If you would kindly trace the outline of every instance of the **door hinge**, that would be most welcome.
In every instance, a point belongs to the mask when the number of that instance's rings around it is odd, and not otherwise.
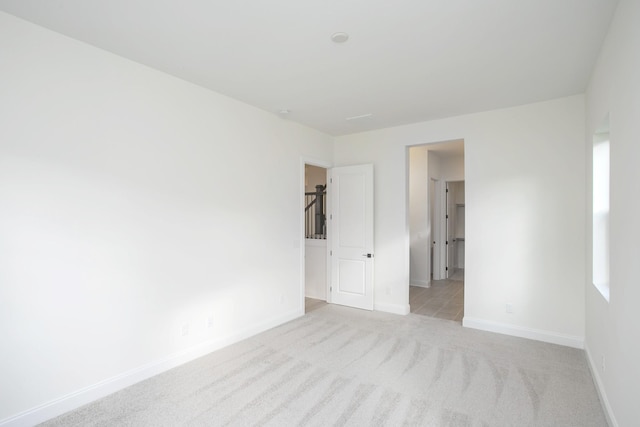
[[[447,246],[449,243],[447,239],[446,244]]]
[[[446,218],[447,219],[449,219],[449,215],[447,213]]]
[[[333,183],[333,179],[331,177],[330,179],[330,183]]]
[[[446,190],[446,193],[450,192],[449,191],[448,187]]]
[[[330,256],[332,256],[332,250],[330,250]]]
[[[332,285],[330,288],[330,294],[332,291]]]
[[[330,215],[330,220],[334,219],[333,218],[333,216],[331,213]]]
[[[445,267],[445,270],[448,271],[448,267]]]

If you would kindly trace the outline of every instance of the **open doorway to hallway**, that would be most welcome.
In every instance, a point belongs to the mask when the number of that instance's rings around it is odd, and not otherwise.
[[[465,260],[464,241],[465,208],[464,157],[464,140],[452,141],[409,147],[409,201],[410,255],[410,278],[409,301],[411,313],[436,317],[461,322],[464,314],[464,264]]]
[[[327,225],[326,221],[327,193],[327,168],[309,164],[305,164],[304,173],[304,225],[305,257],[304,262],[305,276],[305,284],[304,288],[305,296],[305,312],[309,312],[326,304],[327,298]]]

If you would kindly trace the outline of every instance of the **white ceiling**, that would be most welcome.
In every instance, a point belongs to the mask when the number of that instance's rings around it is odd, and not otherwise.
[[[224,0],[0,0],[1,10],[133,60],[277,114],[283,108],[291,111],[288,118],[333,135],[338,135],[540,101],[584,92],[617,0]],[[336,31],[346,31],[351,37],[345,44],[334,44],[329,37]],[[370,117],[353,120],[345,118],[372,113]]]

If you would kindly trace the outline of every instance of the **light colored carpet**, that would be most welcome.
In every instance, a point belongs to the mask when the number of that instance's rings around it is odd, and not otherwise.
[[[607,425],[583,352],[575,349],[463,328],[457,323],[418,315],[399,316],[326,305],[294,321],[145,381],[48,422],[46,426],[174,426],[179,425],[228,426],[329,426],[603,426]]]

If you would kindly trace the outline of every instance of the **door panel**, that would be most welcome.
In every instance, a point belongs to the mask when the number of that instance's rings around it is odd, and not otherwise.
[[[332,213],[330,230],[332,250],[332,265],[331,302],[342,305],[371,310],[373,309],[373,165],[359,165],[358,166],[338,167],[332,169],[330,186],[332,202]]]
[[[366,268],[365,263],[359,260],[355,261],[342,259],[338,261],[338,288],[341,293],[349,293],[357,295],[364,295],[366,291]]]
[[[366,208],[365,203],[365,195],[366,189],[365,176],[358,174],[348,174],[342,173],[339,178],[339,204],[340,208],[339,213],[339,232],[338,234],[340,247],[361,248],[366,246],[365,223],[363,216]]]

